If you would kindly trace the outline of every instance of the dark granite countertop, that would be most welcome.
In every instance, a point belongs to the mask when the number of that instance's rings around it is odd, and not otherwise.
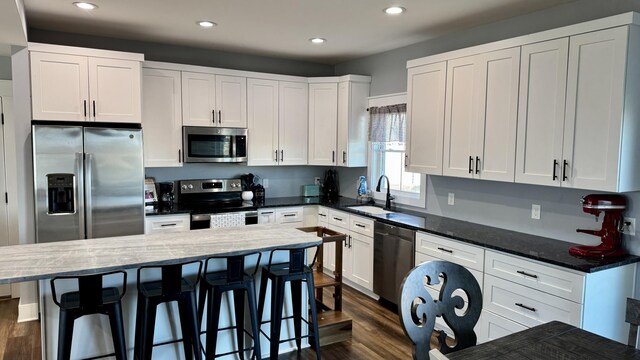
[[[351,206],[366,205],[354,199],[342,197],[334,201],[330,201],[317,197],[285,197],[267,199],[259,203],[247,204],[241,209],[248,210],[263,208],[311,205],[321,205],[367,217],[386,223],[441,236],[519,256],[587,273],[595,272],[619,266],[640,262],[640,256],[627,255],[619,258],[598,260],[574,257],[568,253],[568,248],[577,244],[478,224],[404,209],[396,209],[394,213],[379,215],[372,215],[347,208]],[[173,206],[169,208],[159,208],[153,212],[146,215],[164,215],[190,212],[186,209],[182,209],[178,206]]]

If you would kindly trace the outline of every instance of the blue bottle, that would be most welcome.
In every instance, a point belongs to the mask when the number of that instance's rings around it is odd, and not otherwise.
[[[367,191],[367,185],[366,181],[365,176],[360,176],[358,182],[358,186],[357,190],[358,196],[362,196],[366,195]]]

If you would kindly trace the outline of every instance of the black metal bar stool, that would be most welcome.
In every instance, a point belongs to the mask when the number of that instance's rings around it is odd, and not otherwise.
[[[255,252],[236,256],[216,256],[208,258],[205,262],[205,270],[201,278],[199,294],[198,319],[201,327],[204,312],[205,302],[208,296],[207,307],[206,346],[206,359],[210,360],[218,357],[237,353],[240,359],[244,359],[244,352],[252,348],[244,348],[244,337],[245,333],[252,337],[254,355],[255,359],[261,359],[258,316],[254,280],[261,258],[260,252]],[[219,328],[219,323],[222,298],[223,294],[229,291],[233,292],[236,325],[223,328]],[[221,354],[216,354],[218,331],[236,329],[237,346],[238,350],[228,352]],[[209,261],[226,259],[226,270],[208,273]],[[249,308],[249,313],[251,321],[252,333],[245,332],[244,323],[245,294],[246,292]],[[245,273],[245,258],[257,255],[255,267],[252,274]]]
[[[271,250],[268,265],[262,268],[259,298],[258,315],[262,324],[271,322],[270,335],[261,330],[262,334],[270,340],[270,359],[277,359],[280,343],[295,339],[298,351],[300,351],[302,338],[307,337],[313,338],[317,360],[321,359],[318,333],[316,302],[315,304],[313,273],[311,267],[305,264],[305,254],[307,249],[319,246],[315,245],[309,246],[301,245],[297,247],[279,248]],[[284,303],[285,285],[290,281],[292,300],[293,316],[282,317]],[[309,306],[311,314],[311,322],[302,318],[302,282],[306,282],[309,300]],[[295,338],[280,340],[282,320],[294,319],[294,326]],[[262,321],[262,317],[265,303],[267,286],[270,279],[272,283],[271,296],[271,321]],[[289,251],[289,261],[285,263],[272,264],[273,254],[279,251]],[[309,335],[302,336],[301,327],[302,320],[310,326]],[[315,263],[315,257],[311,266]]]
[[[191,360],[194,356],[198,360],[202,358],[200,350],[199,326],[197,321],[196,298],[196,286],[201,272],[202,264],[198,261],[158,266],[144,266],[139,268],[137,273],[138,299],[137,303],[136,326],[134,353],[138,360],[148,360],[152,358],[154,331],[157,308],[160,304],[174,301],[178,303],[180,321],[185,358]],[[141,282],[141,271],[145,269],[161,269],[161,280]],[[198,271],[193,282],[183,276],[183,267],[198,262]]]
[[[121,301],[126,292],[127,273],[123,271],[110,272],[81,276],[59,276],[51,279],[51,289],[54,303],[60,308],[59,319],[58,350],[57,360],[69,360],[72,344],[72,338],[75,320],[85,315],[100,314],[108,315],[110,324],[116,359],[121,360],[127,359]],[[63,293],[58,302],[55,283],[60,280],[77,280],[78,291],[74,291]],[[103,288],[103,278],[115,274],[122,274],[122,292],[116,287],[109,287]]]

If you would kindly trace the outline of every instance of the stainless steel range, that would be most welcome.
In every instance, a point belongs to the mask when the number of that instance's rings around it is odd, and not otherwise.
[[[242,184],[240,179],[202,179],[200,180],[184,180],[176,181],[176,197],[178,208],[191,211],[191,230],[215,227],[224,227],[257,224],[258,220],[257,211],[252,202],[246,202],[241,199]]]

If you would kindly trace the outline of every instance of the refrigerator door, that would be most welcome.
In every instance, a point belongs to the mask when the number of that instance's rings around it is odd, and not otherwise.
[[[138,129],[88,128],[84,128],[84,152],[86,212],[86,238],[95,238],[140,234],[144,234],[144,180],[142,140],[142,131]]]
[[[82,164],[83,152],[82,127],[68,126],[48,126],[34,125],[32,129],[35,204],[36,220],[36,241],[40,243],[67,240],[85,239],[84,224],[84,200],[83,185],[83,168]]]

